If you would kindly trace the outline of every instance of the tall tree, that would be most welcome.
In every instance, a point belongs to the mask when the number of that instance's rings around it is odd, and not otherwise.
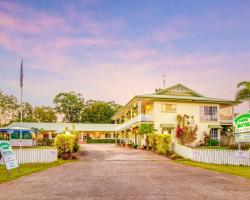
[[[29,122],[33,121],[33,108],[31,104],[27,102],[24,102],[22,108],[23,106],[22,110],[23,120],[25,122]],[[19,105],[18,116],[18,120],[20,120],[21,114],[21,105]]]
[[[56,122],[57,119],[55,111],[51,107],[47,106],[43,106],[41,107],[36,107],[34,108],[33,117],[34,121],[41,122]]]
[[[0,92],[0,127],[6,125],[8,125],[10,122],[18,119],[18,109],[19,107],[17,98],[15,96],[11,95],[4,94],[3,92]]]
[[[250,109],[250,81],[241,81],[243,82],[239,82],[237,86],[239,89],[237,93],[236,94],[236,101],[240,103],[244,101],[248,101],[249,105],[249,111]]]
[[[91,123],[112,123],[111,117],[114,115],[121,106],[112,102],[97,101],[93,100],[90,100],[86,102],[84,111],[82,113],[82,122]]]
[[[56,111],[65,115],[64,121],[69,122],[78,122],[80,121],[81,113],[83,109],[84,105],[84,99],[81,94],[73,92],[69,92],[59,93],[59,94],[55,96],[54,101]]]

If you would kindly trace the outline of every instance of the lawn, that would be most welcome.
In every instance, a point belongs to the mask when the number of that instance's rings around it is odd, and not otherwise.
[[[224,165],[210,164],[195,162],[189,160],[183,159],[177,159],[176,162],[184,164],[193,166],[194,167],[198,167],[214,171],[222,172],[224,173],[231,174],[248,178],[250,178],[250,167],[246,166],[240,166]]]
[[[20,169],[21,173],[19,173],[18,169],[14,169],[9,171],[10,172],[10,176],[7,175],[6,169],[4,165],[0,165],[0,183],[1,183],[13,180],[18,178],[22,176],[28,175],[32,173],[41,171],[52,167],[71,162],[75,162],[71,160],[66,160],[66,161],[59,159],[58,161],[51,163],[30,164],[22,164],[20,165]]]

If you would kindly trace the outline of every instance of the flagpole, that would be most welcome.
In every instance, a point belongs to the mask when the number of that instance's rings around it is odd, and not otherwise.
[[[23,60],[22,58],[20,73],[20,81],[21,97],[21,114],[20,119],[21,125],[20,129],[21,127],[20,132],[20,150],[22,147],[22,130],[23,114]]]

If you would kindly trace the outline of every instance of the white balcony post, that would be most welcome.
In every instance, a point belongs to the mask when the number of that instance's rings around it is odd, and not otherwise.
[[[139,121],[141,121],[141,100],[139,100],[138,103],[138,111]]]

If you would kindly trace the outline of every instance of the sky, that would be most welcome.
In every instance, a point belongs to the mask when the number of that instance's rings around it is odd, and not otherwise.
[[[24,100],[35,105],[53,105],[53,97],[60,92],[74,91],[82,94],[85,99],[92,99],[109,101],[113,100],[123,105],[135,95],[153,93],[156,88],[163,88],[162,74],[166,74],[166,87],[181,83],[194,90],[206,96],[228,99],[234,99],[237,88],[237,83],[244,80],[250,80],[250,11],[250,0],[202,0],[76,0],[72,1],[64,0],[28,0],[10,1],[0,0],[0,90],[6,93],[20,96],[19,79],[19,71],[21,59],[24,58]],[[237,112],[243,112],[247,110],[247,102],[235,108]]]

